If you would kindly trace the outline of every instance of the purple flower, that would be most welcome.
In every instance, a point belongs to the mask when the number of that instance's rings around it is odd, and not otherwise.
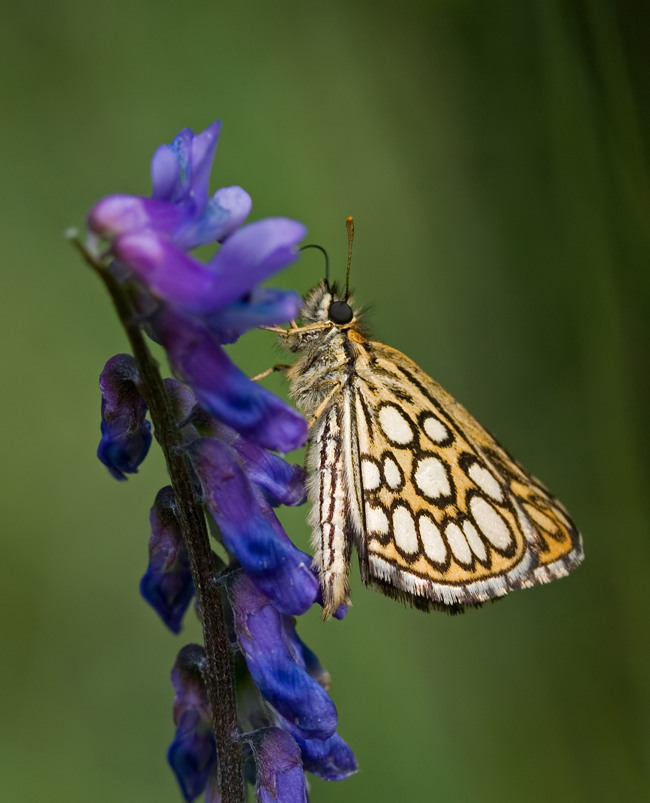
[[[336,729],[337,719],[336,708],[325,690],[307,671],[301,650],[296,649],[295,626],[292,617],[280,613],[265,594],[261,593],[246,574],[242,573],[232,578],[227,586],[239,643],[251,675],[262,695],[279,713],[294,724],[302,738],[324,740],[332,736]]]
[[[153,190],[153,198],[124,195],[113,195],[99,201],[91,210],[88,217],[89,229],[107,239],[114,239],[131,232],[147,230],[159,234],[173,243],[182,251],[213,242],[222,241],[245,221],[251,209],[251,199],[241,187],[228,187],[219,189],[210,200],[208,196],[208,182],[221,124],[217,121],[197,136],[189,129],[182,130],[172,143],[158,148],[152,160],[151,171]]]
[[[296,411],[261,385],[251,381],[228,357],[218,341],[202,322],[182,316],[167,307],[158,314],[156,325],[157,334],[179,376],[192,388],[201,407],[217,419],[225,423],[262,447],[285,452],[295,449],[303,444],[307,436],[307,423]]]
[[[216,749],[211,715],[203,678],[203,673],[206,661],[203,646],[190,643],[181,650],[172,671],[171,678],[176,694],[174,701],[174,722],[176,726],[176,733],[168,752],[168,760],[177,778],[184,797],[187,801],[192,801],[202,793],[217,761]]]
[[[300,749],[290,734],[279,728],[270,727],[256,732],[250,738],[257,768],[256,799],[259,803],[308,803],[306,784],[302,765]]]
[[[208,419],[204,422],[201,434],[208,435],[227,444],[235,450],[249,479],[261,489],[267,502],[275,507],[279,505],[295,506],[303,504],[306,500],[306,486],[307,472],[301,467],[287,462],[276,455],[269,452],[243,437],[233,429],[213,419]]]
[[[187,446],[190,459],[202,483],[206,505],[219,528],[226,548],[239,562],[244,570],[261,590],[272,599],[277,609],[289,614],[300,614],[307,610],[318,597],[318,584],[310,568],[311,558],[291,543],[264,496],[251,481],[236,451],[226,443],[212,438],[201,438]],[[277,482],[276,493],[281,493]]]
[[[306,232],[304,225],[286,218],[267,218],[240,228],[250,209],[250,200],[240,187],[223,188],[208,200],[207,183],[220,126],[216,122],[198,136],[188,129],[181,131],[172,144],[158,149],[152,163],[153,199],[115,194],[96,203],[89,215],[89,225],[94,233],[109,240],[121,271],[139,280],[140,288],[131,292],[140,316],[150,316],[145,325],[154,339],[163,345],[178,376],[192,388],[199,402],[208,412],[263,447],[285,452],[302,446],[308,433],[305,420],[294,410],[264,388],[250,381],[231,361],[220,346],[233,342],[251,327],[283,323],[298,315],[302,302],[297,293],[258,287],[259,283],[298,259],[297,245]],[[215,241],[224,242],[206,265],[185,252],[198,245]]]
[[[233,233],[206,265],[184,252],[162,235],[147,229],[128,232],[115,239],[113,252],[149,289],[154,296],[180,310],[198,314],[213,314],[244,297],[260,282],[295,261],[299,255],[296,246],[306,233],[305,227],[298,222],[284,218],[268,218],[250,224]],[[301,303],[298,294],[292,293],[286,296],[294,301],[291,310],[299,311]]]
[[[157,612],[168,627],[175,633],[180,632],[183,617],[194,595],[194,588],[189,563],[189,558],[178,519],[177,506],[171,486],[166,486],[159,491],[150,513],[151,535],[149,546],[149,565],[140,583],[140,589],[143,597]]]
[[[100,376],[99,384],[102,396],[101,411],[101,429],[102,435],[97,453],[99,459],[116,479],[126,480],[126,473],[137,473],[137,469],[147,455],[152,439],[149,423],[146,419],[147,407],[139,388],[140,379],[133,357],[127,354],[118,354],[108,360]]]

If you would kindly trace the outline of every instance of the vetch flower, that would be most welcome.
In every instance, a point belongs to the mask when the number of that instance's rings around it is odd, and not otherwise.
[[[89,229],[103,238],[113,239],[130,232],[146,230],[158,233],[176,245],[181,251],[193,249],[199,245],[222,241],[245,221],[251,209],[251,198],[240,186],[221,188],[209,200],[208,195],[208,182],[221,124],[219,121],[213,123],[203,132],[196,135],[189,129],[182,130],[170,145],[160,146],[152,158],[151,173],[153,189],[152,198],[126,195],[113,195],[99,201],[91,210],[88,216]]]
[[[113,244],[114,253],[149,289],[154,296],[176,308],[191,313],[212,314],[241,299],[257,284],[298,259],[297,243],[305,237],[306,229],[301,223],[285,218],[267,218],[247,225],[233,233],[206,264],[188,255],[163,236],[150,230],[138,230],[121,235]],[[286,294],[294,300],[297,315],[301,302],[296,293]]]
[[[157,335],[177,373],[192,389],[200,406],[212,415],[262,447],[287,452],[300,447],[307,438],[307,422],[296,411],[264,387],[250,380],[231,360],[215,338],[202,322],[181,316],[169,308],[163,308],[157,317],[156,324]]]
[[[188,445],[187,450],[193,466],[202,483],[205,502],[221,533],[226,547],[261,591],[272,599],[278,610],[295,615],[305,612],[318,597],[318,583],[310,568],[311,558],[292,544],[262,493],[256,490],[235,450],[225,442],[212,438],[201,438]]]
[[[193,389],[200,404],[210,413],[262,446],[284,452],[301,447],[307,436],[306,422],[294,409],[262,387],[254,383],[235,366],[220,346],[233,342],[251,327],[284,323],[297,315],[303,302],[295,292],[260,288],[259,283],[295,261],[299,254],[297,245],[307,231],[301,223],[285,218],[268,218],[240,227],[249,209],[239,188],[226,188],[207,200],[207,180],[220,125],[214,124],[197,136],[188,129],[181,132],[171,145],[161,147],[154,157],[152,171],[154,199],[115,195],[96,203],[89,215],[89,224],[94,233],[111,241],[110,250],[117,259],[113,269],[121,275],[138,279],[140,290],[131,294],[150,335],[165,348],[176,374]],[[224,241],[206,265],[185,251],[208,241]]]
[[[118,354],[108,360],[101,373],[99,383],[102,396],[101,409],[101,429],[102,435],[97,453],[99,459],[106,466],[113,477],[120,480],[126,480],[126,473],[137,473],[138,467],[147,455],[152,439],[149,423],[146,419],[147,407],[139,388],[140,380],[134,358],[128,354]]]
[[[261,592],[246,574],[242,572],[230,579],[227,589],[234,616],[234,622],[239,644],[251,675],[262,695],[280,714],[293,723],[303,739],[325,740],[332,736],[336,730],[337,718],[336,708],[325,690],[307,671],[301,651],[297,650],[294,635],[295,626],[292,617],[280,613],[267,596]]]
[[[149,546],[149,565],[140,583],[140,589],[143,597],[157,612],[165,624],[175,633],[180,632],[183,617],[194,595],[194,588],[189,563],[189,558],[178,518],[178,510],[172,487],[168,485],[159,491],[150,513],[151,535]]]
[[[208,419],[202,426],[202,434],[215,438],[227,444],[235,450],[249,479],[262,490],[264,496],[268,503],[275,507],[280,505],[295,506],[303,504],[306,500],[306,486],[307,472],[300,466],[289,463],[275,454],[269,452],[243,437],[233,429],[213,419]]]
[[[204,650],[202,646],[195,644],[188,644],[179,653],[171,675],[172,683],[176,693],[174,701],[174,722],[176,726],[175,737],[168,751],[168,760],[177,778],[184,797],[187,801],[192,801],[204,791],[207,781],[217,762],[217,756],[211,714],[203,677],[206,663]]]

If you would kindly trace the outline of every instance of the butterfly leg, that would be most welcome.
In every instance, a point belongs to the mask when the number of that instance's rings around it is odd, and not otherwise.
[[[316,410],[311,417],[309,421],[309,429],[313,426],[327,408],[335,395],[341,390],[341,384],[337,384],[327,396],[318,406]]]
[[[285,371],[290,370],[291,366],[287,364],[276,364],[251,378],[253,382],[254,381],[258,381],[267,377],[277,372],[281,371]]]

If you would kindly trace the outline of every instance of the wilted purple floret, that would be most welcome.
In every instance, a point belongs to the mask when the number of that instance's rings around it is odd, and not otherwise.
[[[292,737],[283,729],[270,727],[260,730],[251,735],[251,743],[257,767],[256,796],[257,803],[308,803],[306,784],[301,759],[300,749]]]
[[[303,739],[327,739],[335,733],[337,721],[336,708],[324,689],[307,671],[302,654],[295,647],[293,618],[280,613],[266,595],[262,593],[243,572],[231,579],[227,587],[232,608],[237,636],[250,673],[264,698],[283,716],[292,722]]]
[[[143,596],[160,616],[165,624],[175,633],[180,632],[183,617],[194,595],[194,587],[191,574],[188,555],[177,514],[177,506],[171,486],[166,486],[159,491],[150,513],[151,535],[149,546],[149,565],[140,583],[140,589]]]
[[[277,608],[285,613],[297,615],[306,611],[317,598],[319,586],[310,569],[311,559],[290,541],[270,506],[248,477],[237,452],[226,443],[212,438],[201,438],[187,446],[190,459],[203,487],[205,503],[219,528],[226,548],[238,561],[260,590],[270,597]]]
[[[215,741],[210,710],[202,674],[205,664],[205,656],[203,647],[196,644],[189,644],[181,650],[172,671],[171,678],[176,694],[174,701],[174,720],[176,727],[176,733],[168,752],[168,760],[177,778],[184,797],[187,801],[192,801],[202,793],[217,761]]]
[[[100,376],[99,383],[102,396],[101,409],[101,429],[102,435],[97,453],[99,459],[116,479],[126,480],[126,473],[137,473],[138,467],[147,455],[152,439],[149,423],[146,419],[147,408],[146,403],[139,390],[139,377],[134,358],[128,354],[118,354],[108,360]]]

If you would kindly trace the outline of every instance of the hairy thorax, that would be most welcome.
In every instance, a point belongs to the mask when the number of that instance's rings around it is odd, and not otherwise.
[[[288,372],[291,388],[290,394],[303,414],[310,418],[320,405],[335,391],[344,386],[351,364],[347,333],[339,331],[333,326],[326,330],[320,330],[316,338],[309,338],[305,343],[307,333],[287,337],[285,343],[291,351],[304,351],[303,355],[297,360]],[[286,342],[292,338],[302,338],[302,343]]]
[[[350,380],[359,356],[359,342],[364,339],[358,331],[358,322],[356,310],[352,320],[344,324],[338,324],[329,320],[330,305],[338,300],[335,288],[330,288],[322,282],[314,288],[307,297],[300,318],[300,327],[288,330],[282,337],[283,346],[292,352],[302,354],[288,371],[287,376],[291,387],[290,394],[303,414],[311,418],[321,406]]]

